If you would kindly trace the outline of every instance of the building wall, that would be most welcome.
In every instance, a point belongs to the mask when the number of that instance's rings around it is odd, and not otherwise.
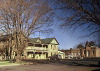
[[[65,50],[61,50],[67,54],[65,55],[67,59],[68,57],[70,59],[71,58],[78,57],[83,58],[88,57],[86,58],[96,57],[100,57],[100,48],[93,46],[89,47],[81,48],[77,48],[68,50],[63,51]]]
[[[96,51],[96,57],[100,57],[100,48],[97,48]]]
[[[58,58],[63,59],[65,59],[65,53],[61,51],[58,51]]]
[[[84,48],[81,48],[81,57],[89,57],[87,58],[91,57],[89,58],[94,57],[100,57],[100,48],[94,46],[88,47],[88,46]]]
[[[54,45],[57,44],[56,40],[52,40],[51,44],[48,44],[48,57],[55,55],[58,55],[58,45]]]
[[[49,41],[47,37],[47,39],[43,39],[37,38],[37,40],[33,41],[32,41],[24,36],[23,34],[19,34],[20,36],[21,39],[22,37],[22,41],[25,41],[25,47],[27,48],[25,48],[23,55],[25,55],[22,57],[26,58],[30,58],[39,59],[46,59],[50,56],[57,55],[58,53],[58,44],[59,44],[55,38],[50,38]],[[13,59],[16,57],[17,53],[16,54],[17,49],[15,47],[16,42],[14,41],[16,41],[13,37],[12,43],[14,46],[13,48],[12,46],[12,51],[10,55],[12,56],[12,60]],[[43,47],[39,46],[41,47],[36,47],[33,45],[34,46],[29,46],[26,47],[26,44],[27,43],[38,44],[45,45],[47,46],[41,46]],[[5,42],[0,42],[0,47],[4,45],[7,45],[3,43]],[[4,41],[8,43],[9,42],[8,39]],[[33,52],[28,55],[26,54],[29,52]],[[16,35],[17,34],[13,35],[15,38]],[[7,37],[7,38],[12,39],[12,38]],[[10,48],[9,51],[11,50]],[[34,53],[34,58],[33,56]],[[9,56],[8,54],[7,57]],[[18,40],[20,40],[19,38]]]
[[[71,51],[71,55],[74,57],[80,57],[80,49],[76,48],[78,49],[72,49]]]
[[[42,59],[46,59],[46,53],[42,54],[43,53],[39,54],[31,54],[27,55],[26,59],[40,59],[38,60]]]
[[[54,55],[58,55],[58,46],[56,40],[52,40],[51,44],[47,44],[46,43],[47,47],[42,47],[44,46],[40,47],[30,46],[26,47],[26,50],[25,48],[24,53],[25,57],[29,59],[29,58],[33,58],[33,53],[36,55],[34,55],[34,59],[49,59],[47,58]],[[31,54],[27,55],[28,52],[32,52]],[[40,54],[35,54],[37,52],[40,52]],[[42,43],[41,45],[43,45]]]
[[[48,57],[55,55],[58,55],[58,45],[50,44],[48,46],[48,50],[47,48],[48,52]]]
[[[87,47],[83,49],[82,49],[81,53],[82,52],[81,56],[82,54],[82,57],[100,57],[99,55],[100,55],[99,51],[100,52],[99,48],[100,50],[100,48],[93,46],[89,47]]]
[[[39,47],[30,46],[26,47],[26,49],[24,50],[24,54],[25,58],[30,59],[46,59],[46,55],[47,49],[46,47]],[[37,54],[37,52],[38,52],[38,53]],[[44,52],[45,52],[45,53],[44,54]],[[28,55],[28,53],[29,53],[29,54]]]

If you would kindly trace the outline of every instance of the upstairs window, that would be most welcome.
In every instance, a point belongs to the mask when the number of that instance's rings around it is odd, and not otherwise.
[[[52,46],[51,44],[51,48],[52,50]]]
[[[48,46],[46,45],[44,45],[42,46],[48,48]]]
[[[33,44],[32,43],[28,43],[28,46],[33,46]]]
[[[35,47],[42,47],[42,45],[40,44],[35,44]]]

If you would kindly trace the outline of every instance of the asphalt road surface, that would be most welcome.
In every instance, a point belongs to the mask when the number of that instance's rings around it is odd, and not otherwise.
[[[72,66],[60,64],[35,64],[31,65],[26,65],[12,66],[0,67],[0,71],[100,71],[100,68],[98,67],[93,67],[79,66]]]

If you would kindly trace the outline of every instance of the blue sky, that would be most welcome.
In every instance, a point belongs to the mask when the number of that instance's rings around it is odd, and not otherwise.
[[[43,38],[50,38],[55,37],[58,41],[60,43],[59,48],[62,49],[67,49],[76,47],[78,44],[83,43],[87,41],[93,41],[91,40],[96,41],[98,38],[95,36],[88,36],[87,38],[86,34],[87,35],[92,31],[95,29],[90,30],[92,29],[85,28],[89,25],[89,23],[87,24],[83,23],[86,25],[80,26],[75,26],[75,28],[74,30],[72,26],[72,28],[69,26],[67,26],[63,28],[58,25],[65,23],[63,19],[62,21],[61,19],[66,18],[72,15],[74,12],[70,10],[66,9],[62,9],[58,10],[59,9],[53,11],[54,13],[55,14],[51,17],[53,21],[49,22],[53,24],[52,26],[48,26],[45,28],[49,29],[47,28],[52,28],[53,30],[53,32],[48,34],[49,33],[40,33],[40,37]],[[54,8],[61,6],[63,5],[61,4],[62,5],[57,5],[53,3],[51,3],[52,2],[54,1],[51,1],[50,4],[51,7]],[[36,34],[31,37],[39,37],[39,33],[36,33]],[[94,25],[93,24],[92,28],[96,27]]]
[[[66,28],[63,29],[58,26],[54,25],[53,26],[52,29],[53,27],[53,32],[51,33],[40,33],[40,37],[43,38],[51,38],[55,37],[58,41],[60,45],[59,46],[60,49],[67,49],[76,47],[78,44],[83,43],[87,41],[89,41],[94,40],[95,41],[94,39],[96,38],[94,36],[86,37],[84,36],[88,34],[89,30],[85,30],[81,29],[83,28],[83,26],[78,28],[79,29],[73,30],[72,31],[70,27],[70,29],[68,28],[64,29]],[[36,34],[31,37],[39,37],[39,32],[36,33]],[[60,23],[59,20],[58,22]]]

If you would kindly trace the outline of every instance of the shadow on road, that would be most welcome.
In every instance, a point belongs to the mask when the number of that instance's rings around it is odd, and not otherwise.
[[[94,71],[100,71],[100,69],[94,69],[96,70],[91,70]]]

